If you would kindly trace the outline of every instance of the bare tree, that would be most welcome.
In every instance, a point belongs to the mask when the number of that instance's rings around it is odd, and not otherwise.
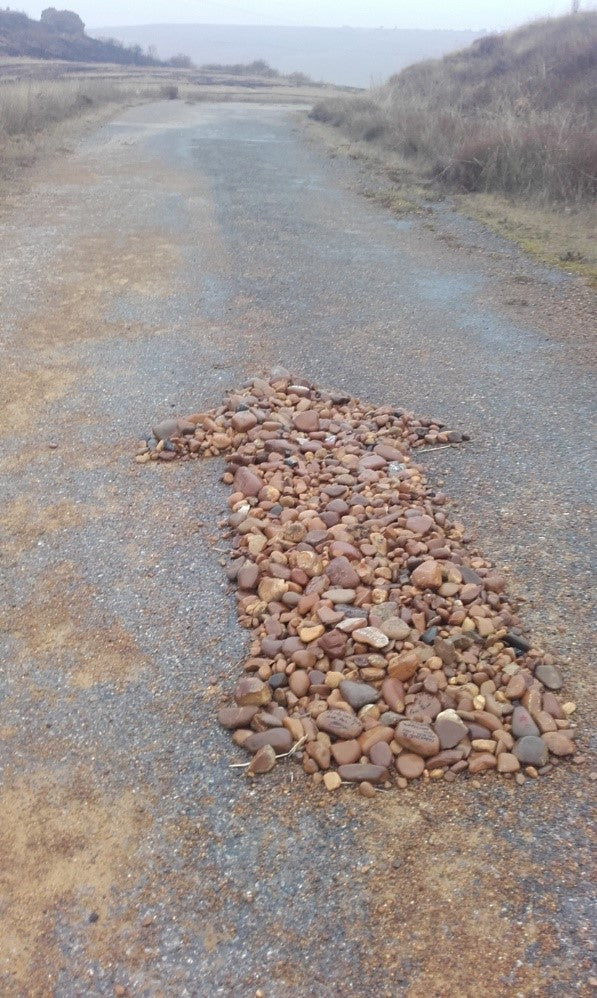
[[[572,13],[575,14],[579,12],[580,10],[580,0],[572,0]]]

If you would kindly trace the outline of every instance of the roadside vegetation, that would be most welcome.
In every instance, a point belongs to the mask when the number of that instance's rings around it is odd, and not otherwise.
[[[523,200],[540,213],[564,209],[573,217],[583,212],[597,193],[597,134],[595,111],[597,88],[597,12],[588,12],[532,23],[509,33],[483,37],[467,49],[437,60],[417,63],[391,78],[386,85],[360,95],[322,100],[315,105],[310,116],[314,121],[335,127],[345,140],[356,145],[358,155],[371,156],[393,167],[394,173],[406,173],[425,187],[484,198],[485,221],[496,211],[503,214],[505,200]],[[561,253],[574,258],[574,248]]]

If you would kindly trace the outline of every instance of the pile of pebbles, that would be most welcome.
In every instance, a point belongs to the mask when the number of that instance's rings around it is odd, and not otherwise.
[[[388,405],[373,406],[340,392],[323,391],[277,367],[268,379],[254,378],[243,390],[230,392],[218,409],[163,421],[139,448],[137,462],[225,456],[224,482],[231,486],[228,523],[234,548],[227,576],[236,583],[239,621],[254,634],[250,652],[229,704],[218,711],[218,720],[250,756],[249,776],[270,771],[281,757],[292,755],[315,782],[334,790],[343,783],[358,783],[363,794],[372,795],[376,785],[406,787],[412,780],[445,779],[494,771],[518,782],[546,773],[562,757],[575,755],[573,703],[560,702],[562,677],[554,659],[523,638],[520,621],[505,592],[505,578],[471,546],[463,525],[450,518],[446,496],[433,490],[411,455],[416,448],[461,442],[466,436]]]

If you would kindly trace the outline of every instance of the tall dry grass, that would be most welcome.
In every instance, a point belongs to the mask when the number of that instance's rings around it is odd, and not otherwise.
[[[462,190],[524,195],[542,201],[581,202],[597,194],[597,130],[595,122],[595,98],[597,94],[597,14],[588,13],[531,24],[515,32],[480,39],[468,49],[445,58],[415,65],[390,79],[387,85],[359,97],[320,102],[311,113],[312,117],[338,127],[352,139],[373,143],[398,155],[420,172]]]
[[[123,87],[107,80],[57,80],[0,82],[0,139],[13,139],[18,136],[31,137],[69,118],[74,117],[91,108],[124,101],[128,95]]]

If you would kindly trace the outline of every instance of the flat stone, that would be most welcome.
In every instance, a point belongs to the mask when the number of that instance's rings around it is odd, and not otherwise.
[[[445,768],[451,766],[457,763],[463,758],[464,750],[462,749],[455,748],[442,751],[435,756],[431,757],[426,760],[426,766],[431,770],[437,768]]]
[[[411,627],[399,617],[391,616],[382,622],[380,629],[390,640],[396,640],[401,641],[409,638]]]
[[[249,766],[246,771],[247,776],[259,775],[267,773],[273,769],[277,763],[276,752],[272,745],[267,744],[259,748],[253,757]]]
[[[406,523],[406,528],[416,534],[422,536],[429,532],[434,525],[433,519],[427,515],[415,515],[417,516],[408,517]]]
[[[240,679],[237,683],[234,692],[234,698],[238,707],[255,706],[261,706],[270,702],[272,695],[271,687],[256,677],[252,676],[247,676]]]
[[[318,430],[320,424],[318,412],[312,409],[309,409],[296,413],[293,417],[294,426],[299,430],[303,432],[314,432]]]
[[[319,625],[305,626],[299,628],[298,635],[301,640],[302,641],[307,644],[318,639],[325,633],[325,626],[320,624]]]
[[[325,568],[325,572],[330,582],[332,587],[338,587],[346,589],[356,589],[360,583],[359,577],[346,556],[341,556],[331,560]]]
[[[547,664],[539,664],[535,670],[534,676],[547,688],[552,691],[557,691],[561,689],[563,684],[563,679],[561,674],[555,666]]]
[[[510,700],[517,700],[522,697],[526,689],[526,684],[524,675],[521,673],[516,673],[510,680],[504,691],[506,697]]]
[[[292,746],[292,734],[285,728],[279,727],[260,732],[256,732],[252,734],[244,741],[243,746],[249,752],[253,753],[265,745],[270,745],[278,753],[283,753],[290,750]]]
[[[557,697],[556,698],[552,692],[546,692],[543,696],[543,709],[549,713],[553,717],[557,719],[565,719],[566,715],[562,708],[562,706]]]
[[[156,424],[152,429],[153,436],[159,441],[168,439],[179,434],[179,421],[175,418],[167,418]]]
[[[324,774],[323,778],[323,782],[325,786],[328,791],[333,791],[338,789],[341,785],[342,781],[339,773],[333,771],[329,771]]]
[[[311,685],[310,677],[306,671],[301,669],[297,669],[291,674],[288,680],[288,685],[291,690],[299,699],[307,695]]]
[[[410,720],[403,720],[397,725],[395,738],[399,745],[416,754],[425,757],[435,756],[440,751],[440,743],[439,738],[430,725]]]
[[[383,782],[388,779],[389,774],[387,768],[383,766],[377,766],[373,764],[356,764],[340,765],[338,772],[343,781],[352,782],[359,782],[366,781],[372,784]]]
[[[258,592],[259,597],[267,603],[272,602],[279,601],[288,589],[288,583],[282,579],[274,578],[264,577],[259,581]]]
[[[355,763],[360,759],[363,753],[359,741],[355,739],[335,742],[331,747],[331,752],[337,764],[342,765]]]
[[[251,411],[239,411],[232,416],[231,423],[232,428],[238,432],[247,432],[257,425],[257,418]]]
[[[404,703],[404,699],[405,693],[402,681],[396,678],[389,678],[383,681],[382,688],[382,695],[385,702],[392,712],[399,704],[402,709]]]
[[[348,588],[332,587],[322,594],[324,598],[332,601],[335,605],[342,604],[349,604],[353,602],[356,596],[356,589]]]
[[[421,776],[425,768],[425,760],[419,755],[407,752],[403,752],[396,758],[395,767],[399,774],[409,780],[415,779]]]
[[[496,757],[490,753],[482,753],[480,754],[469,758],[468,767],[471,774],[477,774],[496,768],[497,762]]]
[[[246,706],[242,707],[223,707],[218,713],[218,723],[229,730],[234,730],[240,728],[248,727],[252,719],[258,711],[258,706]]]
[[[526,736],[538,736],[540,732],[538,727],[527,710],[522,706],[519,705],[514,708],[512,715],[512,733],[515,738],[522,738]]]
[[[439,739],[440,745],[442,750],[453,748],[461,742],[464,738],[468,736],[468,729],[466,725],[458,715],[455,710],[449,708],[439,713],[435,719],[434,729]]]
[[[549,756],[548,747],[546,743],[539,737],[532,735],[528,735],[519,739],[514,746],[513,753],[522,765],[532,765],[539,768],[547,764]]]
[[[507,752],[502,752],[497,758],[497,769],[499,773],[514,773],[519,771],[521,767],[520,761],[514,754]]]
[[[408,681],[416,672],[421,664],[415,652],[411,651],[407,651],[390,658],[387,671],[389,677],[398,679],[402,681]]]
[[[389,768],[392,764],[394,759],[393,753],[388,743],[384,741],[378,741],[370,749],[368,754],[371,762],[375,765],[385,768]]]
[[[345,651],[348,638],[342,631],[336,629],[326,632],[318,641],[319,647],[323,649],[326,654],[332,658],[342,658]]]
[[[254,589],[257,584],[259,576],[259,570],[257,565],[251,563],[247,563],[239,569],[237,576],[237,583],[241,589]]]
[[[458,655],[455,647],[453,643],[440,637],[435,637],[433,644],[434,651],[437,656],[440,657],[444,665],[451,666],[455,664],[458,660]]]
[[[438,697],[428,692],[421,692],[414,695],[414,700],[406,705],[405,714],[407,718],[429,723],[433,721],[441,710],[441,704]]]
[[[236,471],[234,479],[234,487],[235,491],[240,492],[245,496],[257,496],[263,485],[263,481],[255,474],[245,467],[241,465]]]
[[[464,604],[468,604],[472,602],[480,595],[481,587],[471,583],[466,583],[460,591],[460,599]]]
[[[411,574],[411,583],[421,590],[430,589],[439,589],[443,581],[441,564],[434,560],[427,560],[420,564]]]
[[[565,756],[575,754],[577,750],[576,746],[573,740],[562,731],[550,732],[544,733],[541,737],[551,753],[557,756]]]
[[[344,700],[356,711],[360,710],[365,705],[374,703],[380,699],[380,692],[372,686],[367,684],[344,679],[340,684],[340,691]]]
[[[385,648],[389,643],[389,639],[383,631],[373,627],[367,627],[354,630],[351,634],[355,640],[377,649]]]
[[[342,739],[353,739],[358,737],[361,733],[363,729],[363,725],[357,717],[339,709],[331,709],[319,714],[316,720],[317,727],[322,731]]]

